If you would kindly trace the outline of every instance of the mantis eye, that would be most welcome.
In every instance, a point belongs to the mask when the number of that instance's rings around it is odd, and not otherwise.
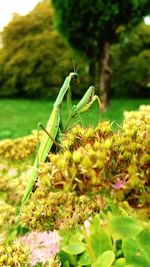
[[[79,78],[77,73],[74,73],[73,78],[78,84],[79,82]]]

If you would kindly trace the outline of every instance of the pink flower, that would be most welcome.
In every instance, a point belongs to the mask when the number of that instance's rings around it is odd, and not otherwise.
[[[124,184],[124,182],[119,179],[115,182],[116,183],[112,185],[113,188],[117,190],[119,190],[123,188]]]
[[[49,233],[45,231],[46,232],[38,232],[34,231],[22,237],[21,240],[23,242],[30,248],[31,256],[31,265],[33,266],[38,263],[43,263],[43,264],[50,260],[50,258],[55,257],[56,253],[60,252],[59,251],[59,246],[61,238],[55,230],[50,232]]]
[[[89,219],[84,221],[84,225],[86,232],[86,233],[89,237],[90,233],[90,228],[91,224],[90,221],[90,217]]]
[[[9,170],[8,173],[9,176],[17,176],[18,172],[18,170],[14,168],[13,168]]]

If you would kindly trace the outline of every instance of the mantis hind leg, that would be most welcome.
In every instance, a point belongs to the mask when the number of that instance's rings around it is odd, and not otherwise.
[[[42,129],[49,137],[58,148],[60,148],[60,146],[52,136],[40,122],[38,125],[39,128],[43,128]]]
[[[58,137],[58,133],[56,137],[56,140],[53,138],[52,136],[41,123],[38,123],[38,133],[40,128],[48,135],[48,136],[53,142],[53,147],[52,145],[51,151],[57,152],[60,148],[61,146],[57,141],[55,141],[59,139]],[[39,132],[38,134],[38,142],[39,140]]]
[[[36,147],[37,153],[36,168],[39,169],[39,161],[38,157],[39,153],[40,141],[40,136],[39,131],[40,133],[40,128],[46,133],[53,142],[53,147],[52,145],[51,151],[56,152],[57,152],[57,151],[60,147],[60,146],[57,142],[46,129],[42,124],[42,123],[39,122],[37,128],[37,149]],[[36,191],[37,187],[36,183],[38,178],[38,176],[32,189],[33,194]],[[57,136],[56,137],[57,139]]]

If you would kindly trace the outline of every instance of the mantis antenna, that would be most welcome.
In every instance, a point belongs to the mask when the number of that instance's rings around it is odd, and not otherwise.
[[[76,72],[75,69],[75,63],[73,58],[71,58],[72,60],[73,67],[73,71]]]
[[[83,61],[84,58],[87,53],[88,49],[88,46],[86,50],[84,53],[81,57],[77,66],[76,68],[75,66],[75,62],[73,58],[71,56],[73,66],[73,70],[76,74],[80,66]]]
[[[83,55],[80,59],[76,69],[75,72],[77,72],[80,66],[83,61],[84,58],[87,53],[88,49],[88,48],[87,46],[86,50]]]

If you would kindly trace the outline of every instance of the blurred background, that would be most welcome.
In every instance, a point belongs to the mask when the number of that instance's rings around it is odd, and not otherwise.
[[[34,1],[30,0],[31,7],[29,11],[24,14],[17,13],[17,7],[10,19],[3,28],[3,16],[0,15],[1,28],[0,37],[0,108],[1,112],[0,139],[13,138],[26,135],[36,128],[39,121],[45,123],[48,119],[54,101],[66,76],[72,71],[76,71],[77,67],[80,80],[80,84],[73,85],[72,90],[72,95],[75,103],[80,99],[91,84],[96,85],[96,92],[100,97],[102,101],[104,110],[101,114],[101,119],[108,119],[116,122],[116,125],[121,124],[124,110],[133,110],[138,108],[142,104],[150,104],[150,9],[149,0],[108,1],[100,0],[83,0],[79,1],[75,0],[52,0]],[[96,126],[98,109],[95,105],[85,116],[84,114],[85,125],[91,125],[95,119]],[[2,14],[9,9],[9,2],[2,10],[4,3],[0,0],[0,9]],[[67,115],[66,103],[64,102],[62,110],[64,121]]]

